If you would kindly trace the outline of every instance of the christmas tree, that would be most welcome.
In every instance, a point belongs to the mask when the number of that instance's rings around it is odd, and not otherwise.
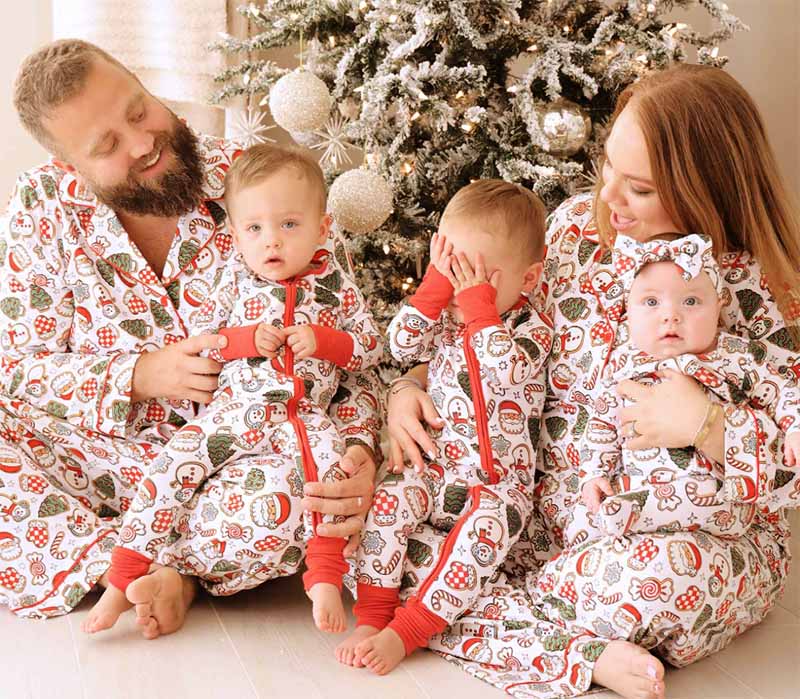
[[[399,0],[269,0],[240,7],[251,29],[244,40],[225,35],[213,49],[229,52],[238,63],[217,77],[222,89],[213,98],[217,104],[245,95],[250,106],[243,126],[251,141],[266,139],[262,108],[269,104],[273,117],[299,143],[319,150],[324,171],[333,183],[329,205],[339,226],[349,231],[358,280],[377,318],[385,324],[423,275],[430,237],[449,198],[472,179],[497,177],[532,187],[551,209],[574,192],[591,186],[617,94],[643,74],[686,59],[689,51],[696,50],[698,62],[724,66],[717,46],[744,27],[721,0],[428,0],[424,3]],[[698,4],[714,18],[715,30],[703,36],[685,23],[667,20],[666,15]],[[301,43],[298,64],[285,68],[263,57],[263,51]],[[342,176],[338,173],[353,166],[361,168]]]

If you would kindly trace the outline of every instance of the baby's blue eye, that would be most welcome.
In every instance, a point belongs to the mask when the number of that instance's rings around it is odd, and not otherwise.
[[[689,297],[685,300],[685,304],[688,306],[695,306],[699,304],[700,300],[696,297]]]
[[[644,305],[648,307],[656,307],[658,304],[658,300],[654,297],[649,297],[645,299],[644,300]]]
[[[251,224],[247,229],[248,232],[256,234],[261,232],[261,226],[258,224]]]
[[[297,227],[297,223],[294,221],[287,221],[282,224],[285,229],[290,230],[291,230]]]

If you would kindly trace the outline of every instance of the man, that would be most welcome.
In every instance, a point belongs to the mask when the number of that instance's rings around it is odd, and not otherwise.
[[[193,336],[188,319],[207,294],[216,273],[233,252],[222,199],[225,172],[237,150],[232,143],[197,136],[143,87],[131,72],[96,46],[77,40],[61,40],[46,46],[24,60],[16,83],[14,102],[25,128],[54,155],[52,162],[20,176],[0,238],[0,558],[0,598],[19,616],[42,618],[70,612],[95,584],[105,585],[111,549],[119,536],[115,526],[160,447],[213,396],[221,366],[199,353],[225,343],[220,335]],[[270,479],[270,455],[251,456],[232,463],[205,481],[187,507],[188,513],[163,532],[165,546],[152,572],[127,589],[144,635],[150,638],[179,629],[196,590],[195,577],[214,595],[226,595],[296,571],[303,558],[302,544],[269,533],[276,519],[300,521],[302,507],[347,516],[344,522],[319,531],[326,536],[356,536],[371,498],[377,431],[377,386],[371,376],[345,376],[330,415],[347,439],[348,450],[341,464],[352,478],[337,484],[306,484],[304,500],[293,484]],[[336,258],[345,258],[338,242]]]

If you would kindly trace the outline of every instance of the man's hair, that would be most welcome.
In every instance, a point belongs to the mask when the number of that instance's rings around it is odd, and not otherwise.
[[[545,218],[546,214],[544,205],[535,193],[520,185],[496,179],[481,179],[461,188],[449,202],[442,216],[443,220],[449,217],[464,217],[473,219],[492,233],[501,235],[519,246],[519,254],[525,263],[542,260],[544,248]]]
[[[253,146],[244,151],[233,163],[226,176],[224,197],[226,206],[230,216],[232,209],[231,204],[236,194],[245,188],[258,184],[280,170],[286,168],[291,168],[310,183],[317,193],[320,212],[324,213],[326,209],[326,185],[323,173],[318,163],[308,154],[299,148],[279,146],[267,143],[261,143]]]
[[[111,55],[94,44],[77,39],[63,39],[48,44],[27,57],[21,65],[14,86],[13,102],[23,126],[41,145],[54,154],[58,154],[59,148],[43,124],[43,120],[62,104],[79,94],[84,87],[94,60],[101,58],[132,75],[128,69]]]

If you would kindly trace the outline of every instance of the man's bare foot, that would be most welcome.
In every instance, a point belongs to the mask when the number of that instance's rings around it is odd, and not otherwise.
[[[151,566],[150,573],[132,582],[127,589],[127,600],[134,605],[138,624],[142,634],[147,640],[175,632],[183,626],[186,615],[196,594],[196,582],[194,578],[182,575],[172,568],[155,565]]]
[[[396,632],[387,626],[377,634],[366,639],[358,645],[355,652],[357,656],[361,658],[361,663],[375,674],[382,675],[386,674],[396,667],[405,657],[405,647],[402,640]]]
[[[369,625],[361,625],[356,627],[355,631],[345,640],[336,646],[335,653],[336,658],[340,663],[354,667],[363,667],[362,657],[356,653],[356,648],[363,641],[379,633],[379,629]]]
[[[335,585],[328,583],[315,583],[306,592],[313,604],[313,617],[316,625],[319,630],[332,633],[340,633],[346,630],[346,617],[339,589]]]
[[[109,584],[86,618],[81,625],[82,631],[90,634],[109,629],[114,625],[121,614],[131,608],[131,604],[126,597],[125,593],[114,586]]]
[[[593,682],[616,692],[627,699],[664,699],[665,695],[664,668],[661,662],[644,649],[630,642],[617,640],[609,643],[594,665]]]

